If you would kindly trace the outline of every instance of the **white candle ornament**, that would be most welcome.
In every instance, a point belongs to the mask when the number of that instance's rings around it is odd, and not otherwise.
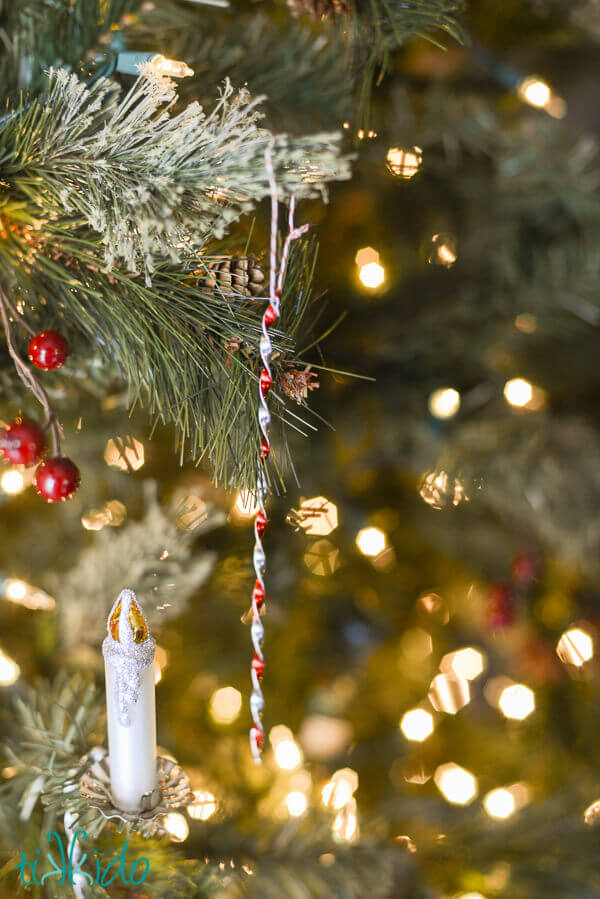
[[[128,812],[142,811],[153,807],[158,800],[155,700],[155,691],[153,666],[156,644],[149,634],[146,620],[133,592],[126,589],[121,592],[110,613],[107,624],[108,633],[103,643],[103,653],[105,661],[108,732],[111,791],[116,807]]]

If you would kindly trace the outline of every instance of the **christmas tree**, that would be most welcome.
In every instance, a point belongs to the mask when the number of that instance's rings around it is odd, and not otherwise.
[[[596,748],[600,431],[595,405],[598,323],[596,227],[600,227],[599,155],[592,72],[600,38],[600,9],[594,0],[462,5],[451,0],[232,4],[224,0],[0,0],[0,654],[0,894],[41,896],[419,897],[518,899],[600,896],[596,851],[600,782]]]

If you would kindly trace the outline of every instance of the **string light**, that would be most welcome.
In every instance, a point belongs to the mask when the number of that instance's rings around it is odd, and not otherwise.
[[[356,537],[356,544],[359,550],[362,554],[370,557],[374,557],[380,554],[385,548],[387,544],[386,534],[378,528],[374,527],[367,527],[359,531]]]
[[[25,484],[25,480],[22,473],[19,471],[14,469],[10,469],[4,472],[0,480],[0,487],[7,495],[15,495],[21,492],[24,488]]]
[[[7,579],[3,581],[0,577],[0,591],[2,591],[5,598],[10,601],[29,609],[44,610],[48,611],[54,609],[56,604],[54,598],[38,588],[34,587],[19,579]]]
[[[591,636],[581,628],[571,628],[562,634],[557,644],[556,651],[561,661],[575,666],[580,667],[594,656],[594,645]]]
[[[344,768],[336,771],[332,776],[329,782],[323,787],[322,794],[322,800],[324,805],[335,810],[339,810],[349,803],[358,787],[359,781],[357,772],[349,768]]]
[[[217,808],[215,796],[211,792],[204,790],[193,790],[194,800],[186,809],[190,817],[196,820],[208,820],[215,812]]]
[[[562,118],[566,115],[567,109],[567,105],[565,100],[553,93],[549,85],[539,77],[535,76],[529,76],[521,80],[517,88],[518,93],[522,100],[534,108],[544,109],[547,113],[556,118]]]
[[[351,843],[355,842],[358,838],[359,834],[357,808],[356,800],[352,797],[336,816],[332,825],[332,830],[334,838],[340,841]]]
[[[240,713],[242,704],[242,696],[240,692],[233,687],[224,687],[215,691],[212,695],[209,702],[209,712],[213,720],[219,724],[229,724],[236,720]]]
[[[453,236],[449,234],[434,234],[431,239],[433,247],[428,261],[432,264],[438,264],[450,268],[456,260],[456,242]]]
[[[449,803],[457,805],[467,805],[477,796],[478,788],[476,778],[470,772],[454,763],[450,762],[438,767],[434,774],[434,781],[440,792]]]
[[[402,718],[400,723],[400,727],[405,737],[409,740],[418,742],[422,742],[432,734],[434,729],[434,722],[433,717],[427,710],[420,708],[416,708],[406,712]]]
[[[531,714],[535,708],[535,697],[533,691],[523,684],[513,684],[504,688],[501,693],[498,702],[498,706],[506,718],[517,720],[523,720]]]
[[[20,674],[20,669],[18,665],[0,649],[0,685],[5,686],[9,686],[16,682]]]
[[[442,388],[434,391],[430,394],[428,401],[428,407],[431,414],[435,417],[441,420],[446,420],[451,418],[459,411],[461,400],[459,392],[453,388]]]
[[[174,842],[182,842],[186,840],[189,835],[189,827],[185,817],[181,814],[177,812],[169,812],[163,819],[165,829]]]
[[[504,389],[504,395],[508,403],[513,406],[521,408],[527,406],[533,398],[533,388],[530,382],[522,378],[515,378],[506,382]]]
[[[119,53],[117,59],[115,68],[117,72],[136,76],[147,70],[159,76],[175,78],[183,78],[192,76],[194,72],[185,62],[167,58],[161,54],[150,52],[137,52],[132,51]]]

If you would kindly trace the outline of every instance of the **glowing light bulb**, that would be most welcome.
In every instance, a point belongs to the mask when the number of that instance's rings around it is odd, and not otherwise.
[[[491,791],[486,795],[483,801],[484,807],[488,815],[496,819],[503,820],[511,816],[516,811],[516,800],[512,793],[506,788],[499,788]]]
[[[421,742],[428,738],[433,733],[434,727],[434,722],[433,717],[426,709],[416,708],[406,712],[402,718],[400,723],[400,727],[404,735],[407,739],[412,741]]]
[[[177,812],[169,812],[163,819],[163,823],[166,831],[174,842],[183,842],[189,836],[189,827],[186,818],[181,814]]]
[[[185,62],[177,60],[170,59],[158,54],[151,61],[151,68],[155,73],[166,77],[181,78],[193,76],[194,72]]]
[[[504,395],[508,403],[515,407],[524,407],[528,405],[532,399],[533,395],[533,388],[530,382],[521,378],[515,378],[506,382],[504,389]]]
[[[459,392],[452,388],[443,388],[434,391],[430,394],[428,402],[428,407],[431,414],[435,417],[441,420],[446,420],[451,418],[459,411],[461,399]]]
[[[213,720],[219,724],[229,724],[236,720],[240,713],[242,705],[242,697],[240,692],[236,689],[232,687],[224,687],[215,691],[212,695],[209,702],[209,712]]]
[[[441,793],[449,803],[457,805],[467,805],[476,797],[478,790],[476,778],[467,770],[453,763],[449,762],[437,768],[434,775],[434,780]]]
[[[580,667],[594,656],[594,646],[593,641],[590,635],[580,628],[572,628],[565,632],[560,638],[556,647],[556,651],[561,661]]]
[[[522,99],[530,105],[539,108],[545,108],[551,100],[552,94],[551,90],[547,83],[534,76],[529,76],[521,81],[518,88],[518,91]]]
[[[332,831],[334,838],[340,841],[352,843],[356,841],[359,835],[357,809],[356,800],[352,797],[338,813],[335,818],[332,825]]]
[[[349,768],[344,768],[337,771],[333,774],[329,782],[323,787],[322,794],[322,800],[324,805],[337,810],[345,806],[352,798],[355,791],[357,790],[359,781],[357,772]]]
[[[385,277],[385,269],[379,262],[372,262],[360,267],[359,272],[359,278],[363,285],[369,289],[377,289],[384,283]]]
[[[367,527],[359,531],[356,538],[356,545],[362,554],[368,556],[373,557],[377,556],[385,549],[387,542],[385,533],[377,527]]]
[[[193,790],[194,800],[187,808],[188,815],[195,820],[207,820],[213,815],[217,808],[216,800],[214,795],[208,791],[204,790]]]
[[[533,691],[523,684],[513,684],[503,689],[498,702],[499,707],[502,712],[507,718],[517,720],[522,720],[529,716],[535,709],[535,697]]]
[[[11,659],[0,649],[0,685],[5,686],[9,686],[16,682],[20,674],[20,669],[16,662]]]
[[[290,816],[295,817],[299,817],[305,813],[308,807],[308,800],[305,794],[297,790],[296,790],[286,794],[285,801]]]
[[[0,480],[0,486],[5,493],[9,495],[15,495],[19,493],[24,489],[25,481],[21,472],[13,469],[4,472]]]
[[[18,602],[26,597],[27,590],[27,586],[24,581],[16,580],[9,580],[5,586],[5,592],[8,599]]]

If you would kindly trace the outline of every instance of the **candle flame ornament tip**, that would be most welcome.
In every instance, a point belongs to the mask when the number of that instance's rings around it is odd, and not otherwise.
[[[133,643],[140,644],[147,640],[149,635],[147,625],[142,611],[132,590],[123,590],[112,608],[106,628],[114,641],[121,642],[120,634],[123,624],[130,629]]]

